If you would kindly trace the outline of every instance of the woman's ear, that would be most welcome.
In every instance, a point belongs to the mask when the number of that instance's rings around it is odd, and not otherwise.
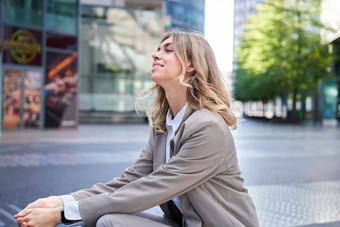
[[[195,71],[195,69],[190,61],[189,63],[188,61],[186,71],[187,73],[191,73]]]

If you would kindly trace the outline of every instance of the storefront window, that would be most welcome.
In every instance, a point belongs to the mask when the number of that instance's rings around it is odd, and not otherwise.
[[[42,27],[43,25],[43,0],[12,0],[10,1],[4,1],[4,7],[3,11],[4,15],[3,19],[5,23],[9,23],[25,25],[36,26]]]
[[[153,83],[150,78],[150,73],[152,62],[152,55],[155,51],[158,45],[164,30],[163,15],[159,13],[149,11],[99,7],[84,7],[82,11],[82,21],[81,30],[82,34],[81,41],[81,47],[82,55],[80,59],[81,63],[80,98],[80,109],[83,111],[99,111],[132,112],[135,110],[135,103],[138,95],[143,90],[150,87]]]
[[[4,89],[3,112],[3,129],[16,129],[24,127],[26,128],[39,127],[40,125],[41,95],[41,89],[42,75],[40,71],[24,70],[6,69],[4,75]]]
[[[77,15],[78,11],[77,0],[48,0],[47,3],[47,7],[46,26],[48,30],[75,35],[77,32]]]

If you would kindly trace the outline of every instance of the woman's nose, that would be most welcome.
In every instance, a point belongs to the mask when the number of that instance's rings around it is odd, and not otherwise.
[[[158,54],[158,52],[157,52],[153,54],[152,55],[153,60],[159,60],[160,58]]]

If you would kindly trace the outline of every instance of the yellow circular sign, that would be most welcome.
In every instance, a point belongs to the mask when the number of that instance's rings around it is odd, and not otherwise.
[[[12,36],[10,41],[16,44],[10,51],[13,58],[18,62],[23,64],[27,64],[34,60],[37,54],[41,52],[41,45],[37,42],[36,38],[30,31],[26,30],[17,30]]]

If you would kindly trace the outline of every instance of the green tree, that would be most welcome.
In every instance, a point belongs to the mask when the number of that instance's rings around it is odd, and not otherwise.
[[[323,27],[319,21],[320,11],[320,0],[268,0],[263,4],[259,5],[257,9],[257,14],[251,17],[245,26],[241,44],[237,52],[238,68],[236,71],[235,92],[241,101],[257,100],[261,100],[265,102],[272,99],[276,96],[283,96],[288,92],[292,94],[293,100],[293,120],[297,120],[296,109],[297,96],[301,91],[310,91],[317,92],[317,87],[320,80],[328,75],[327,70],[331,63],[332,57],[329,51],[329,45],[321,43],[320,29]]]

